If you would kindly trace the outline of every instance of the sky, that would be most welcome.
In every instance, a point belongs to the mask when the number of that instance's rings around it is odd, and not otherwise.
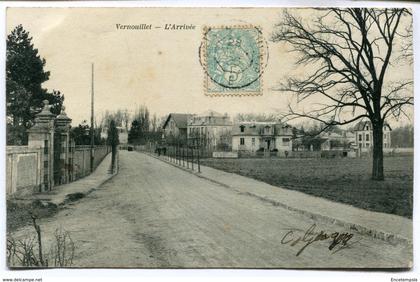
[[[305,73],[305,67],[295,65],[296,58],[283,43],[274,43],[269,40],[275,24],[281,19],[283,9],[277,8],[207,8],[203,9],[183,8],[39,8],[8,8],[7,13],[7,33],[20,23],[33,36],[33,42],[42,57],[46,59],[45,69],[51,72],[50,78],[43,86],[49,89],[59,90],[64,94],[66,111],[69,117],[73,119],[73,126],[90,118],[91,72],[91,64],[94,63],[95,117],[98,121],[104,112],[125,109],[132,113],[141,105],[146,105],[152,113],[162,116],[172,112],[179,113],[200,113],[210,109],[220,113],[227,113],[232,116],[238,113],[286,112],[290,97],[273,89],[291,73],[298,76]],[[205,73],[200,63],[198,52],[202,39],[204,26],[237,25],[251,25],[261,27],[268,49],[269,57],[262,79],[264,95],[247,97],[207,97],[203,88]],[[118,30],[116,24],[126,25],[143,24],[162,27],[166,24],[184,24],[196,26],[194,30],[166,30],[162,29],[142,30]],[[413,78],[412,67],[404,65],[392,72],[393,79],[402,79]],[[304,18],[311,17],[312,10],[296,8],[293,12]]]

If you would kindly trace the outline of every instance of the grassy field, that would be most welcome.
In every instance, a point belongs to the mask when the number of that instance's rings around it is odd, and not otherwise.
[[[204,159],[201,164],[253,178],[267,183],[285,188],[300,191],[312,195],[370,210],[403,216],[412,219],[413,193],[413,156],[404,156],[402,157],[389,157],[384,160],[385,173],[386,181],[374,181],[370,180],[371,165],[372,159],[355,159],[347,158],[325,159]]]

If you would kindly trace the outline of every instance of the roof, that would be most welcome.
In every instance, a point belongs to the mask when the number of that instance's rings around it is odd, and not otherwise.
[[[172,113],[170,113],[165,121],[163,125],[163,128],[165,128],[168,122],[171,118],[173,119],[175,123],[178,128],[187,128],[187,126],[188,120],[191,115],[191,114]]]
[[[269,122],[242,122],[238,123],[235,123],[232,128],[232,136],[264,136],[264,128],[267,127],[274,128],[274,134],[269,134],[267,135],[282,136],[293,136],[292,129],[289,125],[285,124]],[[241,127],[243,127],[243,132],[241,132]]]
[[[193,115],[189,118],[188,125],[191,126],[231,126],[232,124],[231,120],[227,114],[223,115],[220,114],[216,112],[210,110],[198,115]]]
[[[371,128],[372,128],[372,124],[370,120],[361,120],[354,126],[353,131],[364,131],[365,126],[367,125]],[[390,126],[387,122],[384,122],[384,126],[388,127],[390,131],[391,130],[392,130]]]
[[[319,135],[319,136],[324,139],[329,140],[334,140],[341,139],[345,138],[345,136],[341,134],[339,134],[335,132],[324,132]]]
[[[212,110],[208,110],[204,112],[197,115],[197,116],[202,117],[210,117],[208,116],[215,117],[223,117],[223,115],[219,113]]]

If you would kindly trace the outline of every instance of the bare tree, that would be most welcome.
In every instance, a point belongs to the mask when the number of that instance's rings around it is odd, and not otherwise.
[[[289,103],[289,112],[285,115],[286,119],[307,118],[321,122],[324,130],[332,126],[349,124],[363,118],[369,119],[372,123],[373,137],[373,155],[372,180],[384,180],[383,163],[383,128],[387,117],[391,116],[398,118],[405,113],[405,106],[413,105],[414,99],[411,88],[413,83],[410,76],[407,80],[392,82],[386,80],[386,75],[397,56],[393,55],[398,44],[402,44],[401,38],[407,36],[405,27],[411,23],[411,13],[408,9],[338,8],[329,9],[313,9],[314,19],[309,21],[293,15],[286,11],[281,22],[275,26],[272,38],[273,42],[283,42],[290,46],[290,51],[297,53],[297,64],[304,64],[309,75],[302,77],[291,77],[281,84],[278,90],[296,95],[298,104],[304,100],[313,102],[310,111],[298,110]]]
[[[238,113],[234,118],[235,121],[238,122],[248,121],[265,122],[272,122],[280,120],[278,114],[272,113],[257,113],[259,114],[251,113]]]
[[[158,131],[159,121],[156,114],[153,114],[152,119],[150,121],[151,130],[152,132],[156,132]]]

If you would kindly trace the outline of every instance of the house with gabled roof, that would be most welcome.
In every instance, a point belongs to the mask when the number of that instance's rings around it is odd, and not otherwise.
[[[166,119],[163,125],[163,139],[168,141],[169,139],[172,143],[173,139],[175,139],[180,142],[186,142],[187,138],[187,133],[188,121],[191,115],[190,114],[176,113],[170,113]]]
[[[370,120],[362,120],[356,124],[353,130],[355,134],[355,143],[357,147],[363,151],[369,151],[373,146],[373,133],[372,124]],[[391,132],[392,130],[389,124],[385,122],[383,126],[383,148],[391,148]]]

